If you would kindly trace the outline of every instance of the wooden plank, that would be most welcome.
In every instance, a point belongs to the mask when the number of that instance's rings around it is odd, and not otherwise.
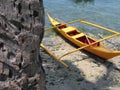
[[[83,33],[81,33],[73,36],[72,37],[72,38],[76,38],[81,37],[86,35]]]

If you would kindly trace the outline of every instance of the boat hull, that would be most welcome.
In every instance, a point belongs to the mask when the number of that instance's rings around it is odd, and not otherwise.
[[[63,36],[74,44],[78,46],[79,47],[83,47],[90,44],[92,42],[98,41],[94,39],[88,36],[87,36],[83,33],[79,31],[76,27],[70,26],[66,24],[63,24],[57,21],[48,15],[48,17],[52,24],[55,29]],[[87,47],[86,47],[83,49],[93,54],[105,59],[109,59],[114,57],[120,55],[120,51],[114,51],[103,45],[103,44],[99,42],[97,43],[96,43]],[[87,40],[87,44],[86,42]]]

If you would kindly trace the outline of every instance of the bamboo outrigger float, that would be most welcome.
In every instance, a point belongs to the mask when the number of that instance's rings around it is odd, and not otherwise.
[[[39,45],[50,55],[57,61],[63,65],[63,66],[68,67],[68,65],[66,64],[58,58],[57,59],[57,55],[56,57],[49,49],[47,49],[45,45],[41,44]]]
[[[103,30],[104,30],[114,33],[113,35],[109,36],[99,40],[94,39],[88,36],[84,33],[81,32],[76,28],[72,26],[69,26],[67,23],[63,24],[65,23],[61,23],[57,21],[48,15],[48,17],[50,21],[53,26],[53,28],[55,28],[60,34],[73,43],[79,47],[81,48],[79,48],[74,50],[63,55],[59,58],[54,58],[66,67],[68,66],[62,62],[61,61],[60,59],[67,55],[80,50],[83,49],[87,51],[92,53],[93,54],[105,59],[106,59],[106,60],[114,57],[120,55],[120,51],[118,51],[112,50],[101,43],[101,41],[103,41],[111,38],[115,36],[120,35],[120,33],[110,29],[106,28],[102,26],[97,25],[90,22],[88,22],[84,20],[77,20],[70,22],[69,23],[69,24],[75,22],[79,22],[92,26],[99,28]]]

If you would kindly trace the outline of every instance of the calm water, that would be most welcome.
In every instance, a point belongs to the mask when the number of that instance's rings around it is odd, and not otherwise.
[[[76,4],[70,0],[44,0],[44,2],[45,12],[49,12],[52,17],[60,18],[61,19],[67,22],[70,21],[77,19],[84,19],[91,22],[108,27],[112,29],[115,29],[116,31],[120,31],[120,0],[95,0],[95,2],[90,4],[85,5],[81,4]],[[50,21],[49,23],[48,19],[46,15],[46,27],[49,27]]]

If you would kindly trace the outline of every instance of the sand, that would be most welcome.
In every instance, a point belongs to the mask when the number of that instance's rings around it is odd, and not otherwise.
[[[42,49],[41,50],[41,54],[43,61],[43,65],[46,72],[46,78],[47,90],[120,90],[120,56],[115,57],[109,60],[104,60],[94,55],[84,51],[78,51],[62,58],[62,62],[63,61],[70,67],[68,68],[64,68],[60,63],[56,61],[50,56]],[[62,38],[59,36],[54,35],[54,36],[45,37],[43,41],[44,44],[58,57],[59,57],[65,53],[76,48],[77,47],[75,47],[67,42]],[[114,42],[119,45],[120,38],[116,37],[116,39],[112,39],[109,41]]]

